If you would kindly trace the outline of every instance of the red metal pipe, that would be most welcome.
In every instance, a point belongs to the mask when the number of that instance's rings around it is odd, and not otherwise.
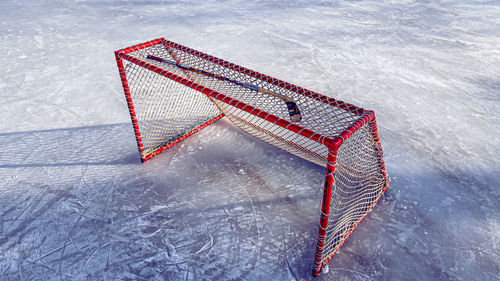
[[[121,49],[115,52],[116,53],[122,53],[127,54],[135,51],[153,46],[165,41],[165,39],[164,38],[160,38],[156,39],[135,45]]]
[[[126,98],[129,111],[135,134],[136,141],[142,162],[145,162],[144,158],[145,154],[143,145],[140,131],[138,122],[129,88],[122,59],[118,57],[119,51],[115,52],[115,57],[117,62],[118,70],[119,68],[119,73]]]
[[[318,276],[321,272],[323,266],[322,261],[324,248],[328,225],[328,219],[330,210],[330,206],[334,185],[334,174],[336,166],[337,148],[329,150],[327,168],[326,166],[326,171],[324,189],[322,203],[322,208],[320,220],[320,224],[317,242],[316,247],[316,252],[313,267],[313,275]]]
[[[357,120],[348,127],[341,133],[340,132],[340,137],[345,141],[351,136],[360,128],[370,120],[371,113],[374,111],[366,110],[365,111],[358,120]]]
[[[186,139],[212,124],[218,121],[225,116],[224,114],[220,114],[214,118],[198,126],[189,132],[171,142],[168,143],[161,147],[157,148],[154,152],[149,154],[144,157],[142,162],[145,162],[149,160],[159,154],[165,151],[176,144]]]

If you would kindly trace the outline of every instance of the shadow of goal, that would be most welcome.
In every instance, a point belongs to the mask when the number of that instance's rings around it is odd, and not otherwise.
[[[145,162],[174,145],[224,117],[249,134],[302,158],[326,168],[323,196],[319,221],[319,228],[313,267],[313,275],[319,275],[334,255],[389,187],[389,182],[386,172],[374,112],[320,94],[164,39],[161,38],[116,51],[115,56],[134,129],[141,160]]]

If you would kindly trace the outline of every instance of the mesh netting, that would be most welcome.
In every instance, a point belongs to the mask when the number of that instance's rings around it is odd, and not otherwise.
[[[217,78],[194,72],[185,70],[174,65],[147,59],[147,55],[153,55],[171,62],[179,62],[184,65],[219,75],[231,79],[244,82],[264,88],[290,98],[296,103],[302,115],[302,120],[296,124],[327,137],[334,137],[338,135],[356,120],[360,119],[358,115],[286,89],[270,83],[230,69],[188,53],[175,49],[169,52],[169,46],[165,44],[159,44],[149,48],[130,53],[130,55],[148,62],[168,71],[195,82],[200,85],[286,120],[291,120],[286,105],[282,99],[254,91],[228,81],[223,81]],[[236,125],[252,135],[310,161],[326,167],[328,148],[324,145],[260,118],[225,103],[212,98],[221,111]],[[194,116],[198,116],[207,105],[205,100],[204,107],[197,106],[193,108]],[[190,107],[172,108],[176,111],[182,111]],[[186,91],[186,87],[181,85],[178,92]],[[200,102],[201,97],[195,101],[189,101],[192,105]],[[211,110],[209,116],[216,114]],[[169,132],[174,130],[171,126]],[[155,145],[162,142],[158,140]]]
[[[130,89],[130,93],[133,100],[136,116],[138,121],[144,149],[144,155],[154,155],[155,151],[171,143],[190,132],[195,128],[211,120],[221,113],[217,108],[204,94],[166,78],[158,74],[132,63],[128,63],[125,67],[125,69]]]
[[[169,144],[173,143],[224,114],[237,126],[249,134],[300,157],[322,166],[335,167],[334,179],[328,188],[329,180],[325,189],[333,187],[330,206],[323,206],[321,225],[326,219],[327,227],[320,227],[318,247],[314,271],[318,272],[329,260],[357,225],[372,208],[388,186],[380,145],[376,136],[376,127],[365,119],[364,110],[320,95],[270,77],[240,67],[166,40],[138,48],[129,48],[125,67],[125,74],[132,102],[129,102],[133,121],[137,118],[138,128],[135,133],[141,136],[144,149],[143,158],[154,154]],[[294,102],[300,110],[301,120],[291,124],[291,114],[283,97]],[[340,149],[320,140],[343,139]],[[255,88],[264,89],[278,94],[274,95],[258,92]],[[337,156],[333,162],[328,163],[328,154]],[[311,130],[315,137],[302,132]],[[237,103],[244,103],[245,107],[236,107]],[[253,107],[251,111],[245,109],[247,105]],[[292,124],[301,129],[292,130]],[[220,99],[221,95],[231,99]],[[257,117],[254,110],[260,112]],[[278,117],[273,119],[270,115]]]
[[[359,128],[347,141],[345,141],[338,151],[336,169],[334,175],[335,181],[333,199],[331,205],[327,232],[326,235],[324,252],[328,253],[335,253],[361,220],[373,207],[383,192],[385,182],[384,175],[379,165],[379,157],[381,156],[377,150],[368,123]],[[322,264],[329,259],[327,255],[322,258]]]

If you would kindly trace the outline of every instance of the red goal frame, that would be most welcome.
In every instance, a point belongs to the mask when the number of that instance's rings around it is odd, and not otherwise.
[[[323,145],[328,148],[328,153],[319,228],[313,267],[313,275],[317,276],[334,255],[340,246],[332,253],[324,253],[325,244],[331,204],[338,150],[358,129],[365,125],[369,126],[378,156],[378,165],[384,179],[384,187],[380,195],[368,208],[371,210],[389,186],[389,181],[386,170],[374,112],[353,105],[315,92],[227,61],[162,38],[153,40],[116,51],[115,56],[135,134],[137,144],[142,163],[147,161],[181,141],[214,123],[224,117],[223,113],[196,127],[174,141],[160,147],[152,153],[145,154],[138,120],[135,112],[134,105],[126,75],[123,60],[130,62],[204,94],[209,97],[246,112]],[[168,71],[155,65],[130,55],[129,53],[154,46],[160,43],[172,48],[189,54],[231,70],[245,74],[254,78],[297,93],[309,98],[354,114],[358,116],[357,120],[336,137],[332,138],[313,131],[237,100]],[[340,244],[341,246],[365,217],[367,213],[349,229],[349,233]]]

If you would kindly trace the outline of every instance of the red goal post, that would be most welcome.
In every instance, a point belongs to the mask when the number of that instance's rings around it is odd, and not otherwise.
[[[319,229],[312,273],[317,276],[357,226],[371,210],[389,186],[374,112],[320,94],[164,39],[160,38],[116,51],[115,55],[135,134],[141,160],[146,161],[225,116],[236,125],[251,135],[316,164],[326,167],[326,172],[320,218]]]

